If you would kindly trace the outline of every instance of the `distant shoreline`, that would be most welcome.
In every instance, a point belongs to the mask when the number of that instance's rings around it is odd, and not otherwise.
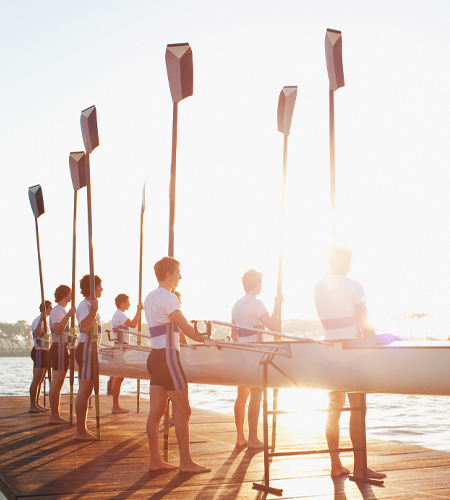
[[[30,357],[31,351],[31,349],[20,349],[22,350],[18,350],[0,351],[0,357]]]

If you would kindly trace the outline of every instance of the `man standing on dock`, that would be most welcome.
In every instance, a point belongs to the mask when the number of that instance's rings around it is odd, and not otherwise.
[[[129,319],[125,313],[130,308],[130,303],[128,295],[122,293],[116,297],[115,302],[117,309],[112,318],[112,330],[115,339],[114,342],[120,345],[129,344],[129,329],[137,326],[141,312],[143,308],[142,303],[137,305],[137,311],[133,319]],[[112,377],[111,390],[113,401],[112,413],[129,413],[129,411],[121,406],[119,401],[121,385],[124,379],[123,377]]]
[[[370,320],[366,307],[365,293],[360,283],[347,277],[350,270],[352,258],[352,252],[348,247],[335,245],[329,251],[329,267],[325,278],[315,286],[314,295],[317,312],[325,331],[326,340],[349,339],[357,338],[362,336],[367,337],[375,335],[375,331]],[[326,427],[326,437],[329,449],[338,449],[340,432],[339,421],[342,409],[345,404],[346,392],[330,391],[329,396],[329,403]],[[351,410],[350,417],[350,437],[354,448],[361,448],[362,442],[362,435],[361,422],[358,409],[360,403],[359,394],[349,392],[348,397]],[[331,460],[331,475],[335,477],[349,473],[348,469],[342,465],[338,452],[331,452],[330,456]],[[353,476],[358,477],[363,477],[363,458],[362,451],[354,451],[354,467]],[[367,468],[367,478],[383,479],[387,474],[379,473]]]
[[[179,331],[195,341],[202,342],[208,338],[208,334],[199,334],[187,321],[181,312],[179,298],[170,291],[176,288],[181,278],[179,262],[172,257],[164,257],[154,265],[154,271],[159,284],[158,288],[148,294],[144,303],[145,314],[152,339],[152,349],[148,358],[147,365],[151,380],[150,389],[150,409],[146,427],[150,450],[150,471],[166,469],[177,469],[175,465],[164,462],[159,451],[159,425],[166,408],[167,398],[171,400],[173,407],[173,416],[180,455],[179,471],[195,473],[210,472],[209,468],[196,463],[191,459],[189,436],[189,421],[191,410],[189,403],[187,382],[180,362],[179,349]]]
[[[282,295],[276,297],[272,315],[270,316],[263,302],[257,298],[261,291],[263,274],[251,268],[241,278],[246,295],[238,300],[232,310],[232,322],[240,327],[257,328],[262,330],[266,327],[273,331],[277,328],[280,316],[281,306],[283,299]],[[259,449],[264,447],[264,443],[258,439],[257,433],[262,395],[262,387],[238,387],[234,409],[237,434],[236,447],[248,446],[248,448]],[[245,343],[252,342],[261,342],[263,334],[243,328],[232,328],[232,341]],[[245,408],[250,393],[250,399],[248,410],[248,421],[249,433],[248,442],[245,437],[244,432]]]

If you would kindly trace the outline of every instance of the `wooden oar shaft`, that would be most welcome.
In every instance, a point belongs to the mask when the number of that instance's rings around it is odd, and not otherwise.
[[[72,307],[75,307],[75,290],[76,268],[76,230],[77,208],[77,192],[75,189],[74,194],[74,201],[73,224],[73,241],[72,264]],[[74,350],[70,348],[69,359],[69,364],[70,394],[70,415],[69,419],[71,426],[73,423],[73,411],[74,389]],[[70,331],[71,335],[75,335],[75,317],[74,314],[71,318],[71,326]],[[70,345],[74,345],[75,339],[71,336],[69,340]]]
[[[87,203],[88,213],[89,255],[90,283],[90,299],[92,300],[96,298],[95,289],[95,282],[94,265],[92,231],[92,197],[91,190],[90,167],[90,161],[89,154],[86,154]],[[100,418],[99,395],[99,377],[98,354],[98,326],[97,321],[95,321],[91,330],[92,354],[92,371],[95,399],[97,438],[99,441],[100,437]]]
[[[330,153],[330,203],[331,207],[332,227],[332,235],[336,237],[336,223],[335,216],[336,212],[335,201],[335,142],[334,119],[334,91],[329,89],[329,131]]]
[[[38,263],[40,283],[41,301],[42,307],[44,308],[44,312],[46,311],[45,304],[45,298],[43,280],[42,264],[41,260],[40,247],[39,231],[38,224],[38,220],[35,216],[36,241],[37,245]],[[43,331],[45,340],[48,340],[48,336],[47,321],[45,317],[44,322],[44,327]]]
[[[175,213],[175,204],[176,182],[176,163],[177,141],[177,133],[178,111],[178,103],[173,103],[173,120],[172,143],[171,175],[170,186],[170,201],[169,234],[168,257],[174,257],[174,235]]]

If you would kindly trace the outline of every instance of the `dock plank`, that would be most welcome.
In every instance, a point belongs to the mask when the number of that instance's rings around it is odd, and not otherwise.
[[[135,400],[131,397],[122,397],[123,404],[133,410],[128,414],[115,415],[111,413],[111,396],[101,396],[101,440],[89,443],[77,442],[75,438],[75,427],[66,425],[52,426],[48,425],[48,414],[28,414],[28,397],[0,397],[0,490],[6,499],[51,500],[156,499],[211,500],[246,499],[257,500],[273,496],[253,489],[253,482],[264,482],[263,452],[234,448],[235,432],[233,416],[193,408],[191,420],[191,451],[195,460],[211,467],[212,472],[208,474],[184,474],[177,471],[148,472],[149,454],[145,426],[149,405],[148,400],[143,400],[139,414],[135,410]],[[329,457],[325,455],[310,455],[298,457],[274,457],[271,462],[270,472],[271,486],[283,489],[283,499],[335,499],[339,500],[366,499],[389,499],[450,498],[450,486],[448,480],[450,469],[450,453],[405,445],[391,441],[369,440],[369,466],[389,474],[384,487],[357,484],[345,478],[331,479],[329,475]],[[307,433],[278,424],[277,451],[326,448],[325,435]],[[173,427],[169,439],[169,460],[178,464],[179,456]],[[64,395],[62,399],[62,414],[67,415],[69,410],[68,397]],[[352,453],[344,453],[342,458],[344,465],[352,467]],[[92,430],[95,425],[94,410],[90,409],[88,425]],[[341,446],[350,446],[348,439],[343,436]]]

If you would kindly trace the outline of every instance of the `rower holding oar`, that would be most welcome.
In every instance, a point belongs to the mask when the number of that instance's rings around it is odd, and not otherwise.
[[[49,320],[52,339],[52,344],[50,350],[50,357],[53,373],[50,391],[50,404],[51,412],[49,422],[51,424],[68,424],[71,422],[61,417],[60,412],[60,399],[61,389],[63,385],[69,365],[69,358],[68,345],[70,328],[69,330],[69,319],[76,313],[76,308],[72,307],[68,312],[65,308],[72,299],[72,291],[70,287],[66,285],[61,285],[56,288],[54,296],[57,304],[50,313]]]
[[[150,471],[166,469],[176,469],[177,466],[163,461],[159,451],[159,425],[166,408],[167,398],[171,400],[173,407],[173,416],[180,455],[179,471],[192,473],[211,472],[209,468],[196,463],[191,459],[189,437],[189,420],[191,412],[188,396],[188,388],[186,378],[180,362],[179,349],[179,331],[193,340],[199,342],[203,342],[208,338],[208,334],[199,334],[187,321],[180,309],[179,299],[170,291],[176,288],[181,278],[179,262],[172,257],[165,257],[155,264],[154,271],[159,284],[158,288],[148,294],[144,303],[144,309],[152,340],[152,349],[148,358],[147,365],[151,380],[150,389],[150,408],[147,424],[147,429],[150,451]]]
[[[94,387],[92,364],[92,353],[94,348],[91,337],[92,333],[92,328],[95,322],[98,328],[98,337],[101,338],[101,321],[98,312],[98,302],[97,298],[101,297],[102,292],[101,279],[95,275],[94,280],[95,298],[91,299],[91,284],[90,275],[85,275],[80,281],[81,294],[86,298],[78,305],[76,315],[79,326],[79,340],[75,354],[75,358],[79,368],[79,389],[75,405],[77,424],[76,440],[96,440],[96,435],[87,429],[86,423],[88,408],[88,401]]]
[[[46,372],[50,367],[48,356],[48,347],[44,342],[44,323],[46,322],[46,318],[50,313],[52,309],[52,304],[49,300],[45,300],[45,304],[41,304],[40,307],[41,314],[33,320],[31,327],[32,331],[34,345],[31,352],[31,356],[34,365],[33,370],[33,379],[30,388],[30,413],[39,413],[48,411],[48,408],[42,407],[39,403],[39,398],[42,384],[44,380]]]
[[[115,302],[117,309],[112,318],[112,331],[115,338],[114,342],[117,345],[129,344],[129,329],[137,326],[143,306],[142,303],[138,304],[136,313],[133,319],[129,319],[125,312],[130,308],[130,303],[128,295],[124,294],[120,294],[116,297]],[[129,411],[121,406],[119,401],[121,385],[124,379],[123,377],[112,377],[111,389],[113,400],[113,404],[112,413],[129,413]]]
[[[272,315],[269,314],[264,304],[257,296],[261,293],[262,285],[262,273],[250,268],[241,278],[246,295],[237,301],[232,310],[232,323],[252,328],[257,328],[263,330],[265,326],[270,330],[276,330],[280,316],[281,305],[283,301],[283,294],[276,295]],[[237,434],[236,447],[247,446],[249,448],[260,449],[264,447],[264,443],[258,439],[257,433],[263,387],[238,387],[234,409]],[[232,328],[232,341],[237,342],[261,342],[263,334],[243,328]],[[250,399],[248,410],[249,439],[245,438],[244,431],[245,407],[250,393]]]

